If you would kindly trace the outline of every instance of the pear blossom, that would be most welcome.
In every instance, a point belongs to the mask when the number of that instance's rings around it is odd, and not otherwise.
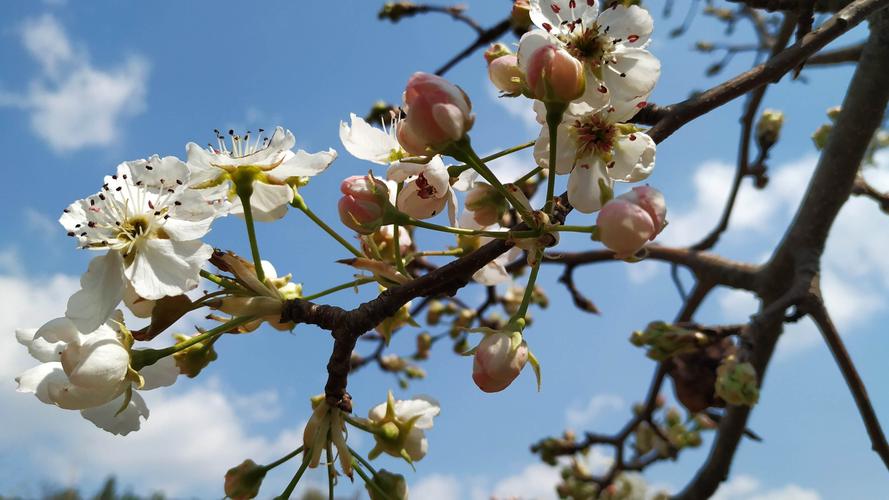
[[[411,75],[404,92],[404,102],[402,108],[408,116],[397,125],[397,136],[400,144],[408,152],[414,155],[427,155],[441,150],[450,144],[463,138],[474,123],[470,100],[460,87],[439,76],[421,72]]]
[[[654,168],[656,145],[650,137],[634,125],[616,122],[619,116],[605,110],[577,115],[565,113],[557,131],[556,174],[570,174],[568,185],[568,201],[580,212],[591,213],[600,209],[615,182],[638,182],[646,179]],[[550,137],[545,127],[541,132],[535,145],[534,156],[540,166],[549,168],[549,153]]]
[[[511,384],[523,369],[529,358],[529,353],[527,345],[520,332],[510,332],[498,331],[485,336],[475,350],[472,377],[477,386],[482,390],[489,393],[502,391]]]
[[[272,221],[282,218],[286,213],[288,204],[293,200],[292,183],[302,178],[310,177],[322,172],[337,158],[337,152],[332,149],[315,153],[308,153],[303,150],[291,151],[295,144],[295,136],[290,131],[278,126],[269,138],[262,137],[264,130],[260,129],[254,141],[249,131],[243,137],[228,130],[231,141],[230,147],[224,137],[217,129],[216,134],[217,143],[204,148],[192,142],[186,145],[188,166],[191,176],[189,185],[196,188],[229,187],[232,182],[245,178],[252,180],[251,206],[253,218],[258,221]],[[237,215],[243,215],[243,207],[233,188],[227,194],[232,202],[231,212]],[[210,190],[211,195],[215,195],[215,190]]]
[[[409,400],[395,400],[390,391],[386,402],[378,405],[370,410],[368,416],[371,425],[379,427],[382,432],[373,434],[377,444],[369,454],[369,458],[374,458],[383,452],[395,457],[407,458],[410,462],[421,460],[426,454],[429,446],[424,431],[433,427],[433,418],[440,413],[440,407],[437,401],[427,396],[418,396]]]
[[[642,186],[609,201],[600,211],[597,218],[597,224],[599,238],[605,246],[614,251],[617,258],[630,258],[649,241],[653,241],[666,225],[666,206],[663,195],[655,189],[647,186]]]
[[[94,258],[81,279],[81,289],[70,298],[66,315],[74,321],[80,331],[91,332],[105,322],[124,296],[132,306],[141,299],[154,300],[167,296],[180,295],[198,286],[200,266],[212,255],[212,247],[199,239],[207,234],[213,221],[226,213],[226,206],[208,203],[200,194],[188,188],[189,176],[186,165],[174,157],[159,158],[155,155],[148,159],[119,164],[116,175],[107,176],[101,191],[94,195],[75,202],[65,209],[59,221],[82,249],[107,250],[106,254]]]
[[[520,70],[526,75],[527,89],[532,98],[549,103],[562,103],[566,104],[579,98],[584,94],[586,86],[585,72],[582,64],[565,50],[553,44],[545,44],[537,49],[527,57],[526,62]]]
[[[507,281],[511,277],[506,268],[508,264],[520,256],[523,251],[519,248],[514,246],[506,252],[500,255],[487,263],[472,275],[473,280],[485,286],[493,286]],[[467,210],[461,215],[460,226],[469,229],[492,231],[503,230],[508,231],[498,225],[482,226],[476,222],[471,211]],[[472,238],[474,243],[471,249],[473,250],[493,240],[493,238],[485,236],[476,236],[474,237],[461,237],[464,241],[468,238]]]
[[[327,447],[328,443],[333,444],[337,451],[343,473],[352,478],[352,456],[346,442],[346,432],[345,421],[340,409],[329,405],[322,397],[317,397],[313,399],[314,410],[304,429],[303,436],[303,449],[309,462],[308,466],[313,469],[320,464],[322,453]]]
[[[384,222],[387,209],[391,202],[391,197],[393,193],[385,181],[369,174],[365,176],[351,176],[342,181],[340,188],[343,195],[338,202],[338,213],[343,224],[361,234],[370,234],[376,231]]]
[[[134,372],[130,366],[130,346],[133,340],[121,326],[122,317],[118,311],[113,318],[92,332],[82,333],[70,319],[63,317],[52,320],[38,329],[21,329],[16,331],[16,338],[40,364],[17,376],[18,392],[33,393],[42,402],[55,405],[64,409],[81,410],[82,415],[99,427],[115,434],[125,434],[140,427],[139,416],[147,418],[148,412],[143,399],[131,389],[151,389],[172,384],[179,372],[171,358],[166,358],[138,373]]]
[[[451,226],[456,225],[456,217],[457,199],[456,194],[452,188],[450,175],[440,156],[435,155],[427,164],[400,163],[391,165],[387,173],[388,179],[397,182],[405,182],[397,198],[397,209],[417,219],[428,219],[446,210]]]
[[[523,86],[524,74],[518,64],[518,60],[515,55],[507,54],[496,58],[489,62],[488,67],[488,72],[489,78],[496,88],[502,92],[502,95],[513,97],[521,94]]]
[[[599,109],[610,104],[623,120],[636,108],[642,108],[660,76],[660,61],[646,50],[653,27],[652,18],[646,10],[636,5],[625,6],[616,1],[600,13],[597,1],[555,0],[532,0],[530,14],[532,22],[540,29],[531,31],[522,36],[518,52],[519,66],[527,71],[530,57],[540,48],[550,45],[561,47],[583,64],[587,88],[579,101],[582,106],[573,112]]]

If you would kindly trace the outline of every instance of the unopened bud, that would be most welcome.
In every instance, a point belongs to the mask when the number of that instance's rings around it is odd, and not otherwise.
[[[757,373],[750,362],[739,362],[734,355],[729,355],[722,362],[717,370],[717,377],[715,388],[716,394],[730,404],[752,406],[758,401],[759,392],[757,382]]]
[[[510,23],[515,33],[522,34],[526,32],[530,29],[532,22],[530,15],[530,11],[531,9],[529,0],[515,0],[512,9],[510,17]]]
[[[568,103],[582,96],[586,86],[584,71],[581,62],[572,56],[564,49],[551,45],[544,45],[530,55],[527,64],[526,82],[531,97],[544,102],[553,103]]]
[[[474,116],[471,112],[471,103],[467,95],[459,87],[439,76],[426,73],[417,72],[409,80],[404,93],[404,109],[407,114],[406,118],[399,123],[397,137],[402,147],[408,152],[414,155],[427,155],[433,152],[440,151],[452,143],[463,138],[472,126],[474,121]]]
[[[382,468],[372,478],[373,485],[369,484],[365,485],[371,500],[407,500],[409,491],[405,479],[402,475],[391,473]]]
[[[465,199],[465,208],[472,213],[473,220],[482,227],[486,227],[496,224],[500,219],[503,214],[509,207],[506,199],[497,189],[490,185],[485,183],[477,183],[468,192]]]
[[[489,78],[496,88],[502,92],[504,96],[519,96],[523,88],[523,73],[519,67],[516,55],[504,55],[491,61],[488,66],[488,72]]]
[[[194,378],[205,368],[212,362],[216,360],[218,356],[213,347],[212,343],[199,342],[183,350],[174,353],[173,357],[180,372],[190,378]],[[178,343],[186,341],[191,337],[179,334],[174,336]]]
[[[251,499],[257,496],[263,480],[266,474],[266,470],[249,459],[237,466],[228,470],[225,476],[224,489],[225,495],[233,500]]]
[[[528,348],[520,333],[516,332],[498,332],[486,336],[479,345],[475,353],[472,377],[477,386],[485,392],[498,392],[508,387],[519,374],[528,360]]]
[[[763,111],[756,128],[756,137],[760,148],[766,150],[775,144],[779,138],[781,129],[783,124],[784,116],[782,112],[777,110],[767,109]]]
[[[513,55],[513,53],[505,44],[501,43],[495,43],[490,46],[484,53],[484,57],[488,64],[498,58],[509,55]]]
[[[389,202],[389,190],[384,180],[369,176],[351,176],[342,182],[340,188],[343,194],[338,203],[338,210],[340,218],[343,224],[361,234],[370,234],[377,230],[384,223],[384,215]]]
[[[597,217],[598,236],[602,243],[614,252],[617,258],[630,258],[643,247],[647,241],[653,241],[666,225],[666,206],[663,195],[655,189],[647,186],[642,186],[609,201],[600,210]]]

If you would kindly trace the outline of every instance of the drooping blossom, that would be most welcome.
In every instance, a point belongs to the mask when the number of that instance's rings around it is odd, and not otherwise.
[[[373,434],[377,444],[369,454],[369,458],[374,458],[383,452],[395,457],[409,458],[411,462],[421,460],[426,454],[429,446],[424,432],[433,426],[433,418],[441,412],[438,402],[428,396],[419,396],[409,400],[395,400],[390,391],[386,402],[378,405],[369,411],[368,418],[372,426],[380,428],[382,432]]]
[[[153,158],[128,162],[118,166],[116,175],[106,177],[101,191],[94,195],[75,202],[65,209],[59,221],[82,249],[107,250],[106,254],[94,258],[81,279],[81,289],[70,298],[66,315],[74,321],[80,331],[91,332],[105,322],[124,296],[128,286],[133,288],[127,303],[134,303],[138,298],[153,300],[182,294],[198,286],[200,266],[212,255],[212,247],[199,240],[208,232],[213,221],[226,213],[226,206],[207,202],[201,195],[187,187],[190,179],[186,165],[174,157]]]
[[[641,186],[611,200],[601,209],[597,217],[598,236],[602,243],[608,248],[614,251],[617,258],[630,258],[649,241],[653,241],[666,225],[666,206],[663,195],[655,189],[647,186]]]
[[[126,434],[140,427],[140,417],[148,418],[148,411],[143,399],[134,389],[146,390],[173,384],[178,374],[178,369],[170,356],[136,373],[130,368],[130,347],[133,341],[121,327],[122,316],[118,313],[113,318],[92,332],[82,333],[69,318],[54,319],[38,329],[22,329],[16,331],[16,338],[40,364],[24,372],[16,378],[19,392],[32,393],[42,402],[66,409],[81,410],[82,415],[97,426],[115,434]]]
[[[229,130],[231,143],[227,144],[225,137],[217,130],[217,142],[204,148],[193,142],[186,145],[188,167],[191,173],[190,186],[198,188],[229,188],[226,193],[232,203],[232,214],[243,215],[243,208],[231,182],[245,177],[252,181],[251,205],[253,218],[258,221],[272,221],[282,218],[286,213],[288,204],[293,200],[292,183],[321,173],[337,158],[337,152],[332,149],[315,153],[309,153],[301,149],[294,152],[295,136],[289,131],[278,126],[269,138],[263,137],[263,130],[253,139],[249,130],[243,137]]]
[[[440,156],[436,155],[426,164],[419,164],[403,162],[390,166],[387,175],[388,179],[395,182],[405,182],[397,198],[396,206],[399,210],[417,219],[428,219],[442,212],[447,211],[449,221],[452,226],[456,224],[456,213],[457,201],[456,194],[452,188],[450,175]]]
[[[520,332],[498,331],[486,335],[475,349],[472,376],[473,380],[480,389],[489,393],[503,391],[521,372],[530,357],[527,345]]]

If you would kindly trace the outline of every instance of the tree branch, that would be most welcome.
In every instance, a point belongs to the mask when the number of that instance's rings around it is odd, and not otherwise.
[[[750,324],[744,335],[752,347],[743,344],[739,355],[752,363],[762,381],[782,329],[785,309],[794,303],[794,295],[800,287],[811,289],[812,267],[816,269],[831,227],[840,209],[850,195],[853,183],[872,136],[880,123],[889,98],[889,72],[884,71],[889,61],[889,13],[883,11],[873,15],[869,38],[846,94],[835,128],[825,147],[796,216],[770,262],[760,271],[758,296],[763,300],[761,311]],[[681,499],[701,499],[710,497],[727,476],[751,410],[748,406],[732,406],[727,409],[708,457],[689,484],[675,497]],[[865,2],[859,1],[849,5],[844,12],[861,8]]]
[[[782,51],[768,61],[738,76],[685,101],[667,107],[667,115],[648,131],[648,135],[657,142],[661,142],[686,123],[750,91],[767,83],[779,80],[783,75],[797,66],[830,42],[858,25],[871,14],[889,5],[889,0],[856,0],[841,10],[824,23],[790,47]]]

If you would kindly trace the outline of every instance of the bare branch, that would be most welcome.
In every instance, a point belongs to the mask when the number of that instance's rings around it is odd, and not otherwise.
[[[779,53],[768,61],[726,82],[678,104],[667,106],[668,114],[647,132],[657,143],[662,141],[686,123],[758,87],[777,80],[830,42],[862,22],[871,14],[889,5],[889,0],[859,0],[851,3],[795,44]]]
[[[834,358],[854,399],[872,444],[872,448],[880,457],[888,469],[889,467],[889,445],[870,400],[863,382],[831,319],[829,314],[820,297],[812,297],[807,306],[808,313],[818,327]]]

